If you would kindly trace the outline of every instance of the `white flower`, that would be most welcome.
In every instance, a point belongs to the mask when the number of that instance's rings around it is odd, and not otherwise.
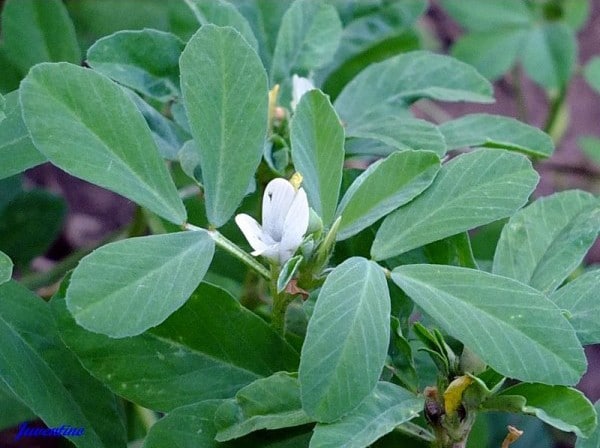
[[[300,245],[308,227],[309,217],[309,208],[306,193],[301,187],[297,191],[290,182],[280,177],[271,181],[267,186],[263,197],[262,212],[262,226],[253,218],[246,214],[238,214],[235,219],[238,226],[253,249],[252,256],[262,255],[276,263],[283,264],[291,257]]]
[[[310,79],[298,76],[294,74],[292,77],[292,99],[291,104],[292,110],[296,110],[295,109],[301,98],[305,93],[316,88]]]

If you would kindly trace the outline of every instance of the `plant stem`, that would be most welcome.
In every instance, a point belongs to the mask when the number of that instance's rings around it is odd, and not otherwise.
[[[560,113],[565,100],[567,91],[566,87],[562,87],[557,95],[550,99],[550,108],[546,120],[544,127],[544,131],[553,137],[556,143],[559,136],[553,136],[555,128],[559,122],[557,121],[561,115]]]
[[[277,282],[279,275],[279,266],[271,263],[271,269],[269,286],[273,302],[272,309],[271,325],[274,330],[283,337],[285,334],[285,319],[287,308],[293,297],[284,292],[278,293]]]
[[[517,118],[524,123],[528,123],[528,111],[525,97],[523,92],[522,85],[522,80],[521,69],[519,65],[515,65],[512,71],[512,86],[514,90],[517,110]]]

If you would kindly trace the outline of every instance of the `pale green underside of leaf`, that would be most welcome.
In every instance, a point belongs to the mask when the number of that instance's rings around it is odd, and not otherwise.
[[[131,30],[121,31],[98,40],[87,52],[87,62],[93,69],[130,88],[160,101],[166,101],[175,97],[179,96],[179,58],[185,44],[175,35],[156,30],[145,29],[143,30]]]
[[[480,147],[499,148],[517,151],[528,155],[540,157],[550,157],[554,150],[554,144],[550,136],[538,129],[508,117],[484,114],[471,114],[442,124],[439,128],[443,135],[449,150],[467,147]]]
[[[66,308],[66,304],[60,296],[53,299],[53,309],[58,320],[62,338],[70,349],[76,354],[84,367],[116,393],[142,406],[161,411],[168,411],[177,407],[207,399],[232,397],[242,387],[259,378],[281,370],[296,371],[298,363],[298,353],[284,341],[260,318],[242,307],[235,299],[222,289],[208,284],[201,284],[185,305],[159,326],[138,336],[121,339],[113,339],[103,335],[89,332],[78,326]],[[245,338],[238,337],[243,327]]]
[[[6,118],[0,122],[0,179],[2,179],[17,174],[46,161],[46,157],[41,154],[35,147],[32,142],[22,117],[18,91],[8,93],[5,98],[5,106],[4,111]]]
[[[455,20],[463,26],[471,31],[488,31],[491,29],[500,29],[510,27],[528,27],[532,22],[532,14],[526,4],[520,0],[495,0],[492,2],[482,2],[478,0],[442,0],[442,6],[451,16]]]
[[[338,266],[330,273],[321,290],[307,330],[307,335],[303,345],[299,373],[303,407],[307,414],[321,422],[332,422],[351,411],[374,389],[385,361],[389,339],[390,297],[382,269],[374,263],[354,256]]]
[[[566,432],[574,432],[579,437],[589,437],[596,427],[597,417],[593,406],[582,392],[572,388],[561,386],[550,386],[542,384],[530,384],[522,383],[502,391],[502,395],[514,395],[526,397],[526,404],[523,408],[522,412],[534,415],[546,423]]]
[[[493,101],[491,84],[472,67],[453,58],[422,51],[416,51],[399,55],[369,66],[358,75],[347,85],[335,101],[335,107],[346,126],[356,126],[360,123],[379,120],[385,117],[394,116],[411,103],[421,98],[429,98],[444,101],[464,101],[488,103]]]
[[[595,240],[600,229],[600,201],[589,193],[574,190],[559,193],[537,200],[532,204],[513,215],[502,231],[494,256],[493,273],[516,279],[547,294],[555,290],[562,282],[579,264]]]
[[[310,448],[363,448],[369,446],[378,439],[391,431],[397,426],[418,416],[423,407],[423,399],[416,397],[407,391],[393,384],[380,381],[370,395],[366,397],[360,405],[350,413],[337,422],[329,424],[317,424],[310,442]]]
[[[434,153],[427,151],[414,151],[409,150],[395,153],[386,158],[374,163],[353,182],[346,192],[339,205],[336,215],[342,217],[336,239],[340,241],[353,235],[372,224],[384,216],[413,199],[431,184],[440,168],[439,158]]]
[[[211,263],[214,252],[214,242],[206,231],[154,235],[128,239],[104,245],[82,259],[72,275],[66,298],[67,305],[78,324],[91,331],[117,338],[137,335],[163,322],[166,318],[183,305],[201,281]]]
[[[4,283],[11,279],[13,267],[13,263],[9,256],[4,253],[5,252],[0,251],[0,284]]]
[[[578,438],[574,448],[600,448],[600,426],[597,425],[596,428],[589,438],[587,439]],[[600,400],[595,403],[594,407],[596,412],[596,415],[600,415]]]
[[[15,282],[9,282],[0,286],[0,335],[3,342],[0,347],[0,375],[5,386],[50,427],[58,427],[67,423],[71,426],[85,428],[85,436],[69,438],[78,447],[96,447],[101,448],[126,447],[125,428],[121,420],[117,400],[102,384],[91,377],[80,365],[77,360],[61,341],[49,308],[45,302]]]
[[[438,265],[408,265],[396,268],[392,273],[392,279],[419,306],[439,324],[444,331],[462,342],[494,369],[505,376],[531,382],[568,385],[576,384],[586,369],[586,361],[583,350],[573,329],[558,307],[537,290],[511,279],[470,269]]]
[[[66,63],[44,63],[33,68],[21,84],[20,95],[23,117],[35,146],[54,164],[73,175],[118,193],[132,200],[174,223],[181,224],[186,220],[186,212],[168,172],[158,152],[150,131],[141,114],[122,89],[107,78],[91,70]]]
[[[344,131],[338,117],[327,96],[316,89],[305,94],[299,102],[291,124],[291,133],[290,137],[294,167],[303,177],[302,185],[306,192],[310,205],[322,219],[325,226],[329,225],[333,220],[338,199],[341,182],[344,157]]]
[[[371,250],[372,256],[377,260],[389,258],[421,246],[494,221],[509,216],[525,204],[527,199],[537,183],[538,175],[533,169],[529,160],[524,156],[503,151],[482,149],[457,157],[444,165],[430,187],[414,200],[387,216],[378,231]]]
[[[598,287],[600,284],[600,270],[594,270],[584,274],[555,291],[549,298],[556,303],[559,308],[567,310],[569,320],[575,329],[580,340],[583,345],[600,344],[600,321],[598,317],[600,314],[600,300],[598,300]]]
[[[241,202],[262,156],[264,143],[267,131],[268,91],[266,73],[258,56],[239,33],[230,27],[220,28],[213,25],[206,25],[199,30],[188,43],[181,57],[180,67],[184,102],[193,136],[199,151],[203,176],[207,215],[210,223],[218,227],[226,223],[231,217]]]

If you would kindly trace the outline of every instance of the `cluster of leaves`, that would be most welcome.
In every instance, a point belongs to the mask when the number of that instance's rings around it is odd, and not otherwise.
[[[471,66],[450,57],[417,50],[389,57],[384,48],[406,49],[411,26],[426,7],[426,2],[260,1],[185,0],[198,29],[187,41],[171,33],[150,29],[118,32],[97,41],[86,53],[87,68],[77,65],[78,46],[70,30],[51,43],[53,53],[22,61],[27,74],[18,90],[1,99],[0,178],[6,178],[47,161],[75,176],[118,193],[144,208],[155,234],[112,242],[85,256],[48,304],[11,278],[13,252],[0,257],[0,400],[17,409],[1,424],[36,415],[50,426],[68,425],[86,428],[85,436],[70,438],[77,447],[118,447],[127,444],[122,399],[166,415],[150,428],[143,446],[345,447],[390,446],[403,437],[409,445],[463,443],[478,415],[491,411],[531,414],[560,430],[574,432],[583,442],[596,431],[597,411],[574,386],[587,368],[582,345],[600,343],[595,292],[600,273],[594,269],[566,283],[596,239],[600,224],[600,201],[588,192],[566,191],[526,204],[539,178],[530,161],[551,156],[555,145],[544,132],[510,118],[481,114],[468,115],[439,125],[413,117],[410,106],[421,99],[492,103],[492,85]],[[240,210],[255,215],[264,185],[274,177],[286,176],[300,171],[315,222],[295,256],[284,265],[267,268],[247,253],[231,218]],[[2,16],[5,43],[16,59],[23,51],[13,42],[24,14],[43,18],[42,31],[73,28],[60,2],[8,1]],[[289,304],[287,334],[274,331],[265,303],[288,305],[298,291],[309,297]],[[292,75],[311,76],[321,88],[305,93],[292,112]],[[477,252],[471,230],[479,228],[481,235],[500,222],[492,253]],[[191,187],[202,193],[183,198],[179,190]],[[366,53],[379,55],[380,63],[361,56]]]

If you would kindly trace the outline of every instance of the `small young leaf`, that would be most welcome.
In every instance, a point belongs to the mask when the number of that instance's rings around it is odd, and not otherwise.
[[[179,57],[185,45],[179,38],[172,34],[150,29],[121,31],[100,39],[90,47],[87,53],[87,62],[93,69],[130,88],[150,97],[164,102],[179,96]]]
[[[199,151],[203,175],[207,213],[210,223],[218,227],[226,223],[236,210],[243,198],[262,156],[264,143],[267,131],[268,93],[266,73],[258,56],[240,34],[231,28],[220,28],[213,25],[206,25],[199,30],[188,43],[181,57],[181,73],[184,101],[192,132]]]
[[[580,136],[577,141],[579,147],[590,160],[596,165],[600,165],[600,138],[592,136]]]
[[[554,150],[554,144],[550,136],[537,128],[530,126],[508,117],[484,114],[473,114],[464,116],[458,119],[446,122],[439,127],[444,137],[449,150],[467,147],[480,147],[499,148],[517,151],[531,156],[544,157],[550,157]]]
[[[561,386],[551,386],[543,384],[530,384],[522,383],[503,390],[500,396],[521,396],[526,399],[526,403],[520,411],[529,414],[533,414],[546,423],[566,432],[575,432],[578,437],[589,437],[596,427],[597,417],[593,406],[583,393],[573,388]]]
[[[587,82],[596,92],[600,93],[600,56],[596,56],[589,60],[587,64],[585,65],[583,74]]]
[[[324,224],[328,226],[332,223],[338,199],[341,182],[344,154],[344,132],[338,117],[327,96],[316,89],[305,94],[299,102],[291,124],[291,134],[292,156],[295,168],[303,177],[303,187],[306,191],[310,204],[322,219]]]
[[[296,273],[299,267],[303,260],[302,255],[298,255],[288,259],[281,269],[281,271],[277,280],[277,287],[278,293],[281,293],[286,287]]]
[[[303,425],[312,421],[302,409],[299,380],[286,372],[279,372],[269,377],[257,380],[239,391],[234,399],[225,401],[217,410],[215,414],[215,424],[218,430],[216,440],[222,442],[241,437],[252,432],[262,429],[277,429]]]
[[[600,270],[594,270],[584,274],[557,290],[549,297],[559,308],[567,310],[569,314],[569,320],[575,329],[579,339],[583,345],[600,344],[600,321],[597,319],[600,314],[600,302],[598,299],[598,285],[600,285]]]
[[[593,433],[586,439],[578,438],[576,443],[575,448],[600,448],[600,425],[597,425]],[[600,400],[595,403],[594,407],[596,412],[596,415],[600,415]]]
[[[493,273],[516,279],[547,294],[555,290],[563,281],[580,263],[600,231],[600,202],[591,193],[573,190],[557,193],[538,200],[513,215],[503,229],[494,258]]]
[[[537,183],[538,175],[533,169],[529,160],[521,155],[502,151],[482,149],[456,157],[443,166],[433,183],[428,189],[414,200],[387,216],[378,231],[371,250],[372,256],[377,260],[389,258],[426,244],[488,223],[510,215],[524,205]]]
[[[299,373],[303,407],[307,414],[320,422],[332,422],[354,409],[375,387],[385,362],[389,341],[390,299],[385,277],[381,268],[374,263],[354,256],[336,267],[328,276],[321,290],[307,329],[306,339],[303,345]]]
[[[577,383],[586,368],[586,359],[575,332],[558,307],[537,290],[511,279],[471,269],[437,265],[408,265],[396,268],[392,273],[392,280],[399,286],[450,335],[461,341],[489,365],[503,375],[525,381],[569,385]]]
[[[339,205],[336,216],[341,216],[342,220],[337,235],[337,241],[349,238],[394,210],[412,200],[426,189],[432,183],[440,168],[439,158],[432,152],[408,150],[394,153],[385,159],[375,162],[356,179],[347,190]]]
[[[118,338],[137,335],[159,324],[184,304],[205,275],[214,254],[214,241],[205,231],[155,235],[128,239],[104,245],[82,259],[73,273],[66,297],[67,305],[78,324],[89,330]]]
[[[514,28],[527,27],[533,22],[533,16],[526,3],[519,0],[498,0],[491,2],[482,2],[478,0],[442,0],[442,6],[451,16],[455,20],[463,27],[471,31],[488,31],[491,29]]]
[[[9,256],[4,253],[0,251],[0,284],[4,283],[10,280],[12,276],[13,263]]]
[[[116,192],[136,202],[175,224],[182,224],[186,218],[186,211],[166,168],[158,153],[150,131],[142,116],[122,88],[105,77],[91,70],[65,63],[44,63],[33,68],[21,84],[20,95],[23,117],[35,146],[54,164],[73,175]]]
[[[310,448],[362,448],[370,445],[378,439],[391,431],[397,426],[418,416],[423,407],[423,399],[419,398],[405,390],[393,384],[385,382],[378,382],[374,390],[355,409],[338,421],[330,424],[317,424],[310,444]]]

